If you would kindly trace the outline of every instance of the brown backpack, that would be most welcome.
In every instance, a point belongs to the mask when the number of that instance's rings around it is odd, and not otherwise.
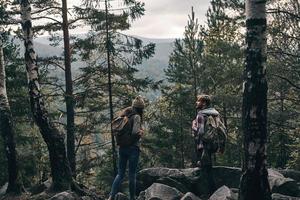
[[[221,152],[223,152],[225,148],[225,144],[227,139],[227,132],[226,128],[219,115],[208,115],[207,117],[206,115],[205,125],[205,129],[204,134],[203,134],[201,139],[205,142],[209,144],[210,146],[211,153],[214,153],[218,151]]]
[[[114,136],[116,139],[117,145],[119,145],[121,147],[127,147],[132,145],[138,140],[137,136],[132,135],[133,121],[132,117],[136,114],[134,113],[133,113],[129,115],[119,116],[112,121],[112,132]]]

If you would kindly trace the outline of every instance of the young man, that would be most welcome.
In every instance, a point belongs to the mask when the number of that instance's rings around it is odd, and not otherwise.
[[[196,103],[197,115],[195,120],[193,120],[192,125],[193,134],[195,139],[196,150],[197,160],[197,166],[201,168],[206,176],[207,176],[208,185],[210,193],[212,193],[216,190],[212,174],[212,153],[215,151],[211,148],[214,148],[212,144],[208,142],[203,141],[203,136],[206,132],[208,129],[208,127],[205,127],[206,121],[208,117],[208,116],[212,116],[216,117],[220,115],[218,111],[215,109],[210,107],[211,105],[211,99],[209,95],[202,94],[204,95],[199,95],[198,94]],[[219,150],[222,151],[224,150]]]
[[[143,99],[141,96],[137,96],[132,102],[132,106],[127,108],[122,112],[121,116],[128,116],[132,136],[137,139],[129,146],[124,147],[120,146],[119,149],[118,173],[113,182],[111,192],[108,200],[113,200],[118,192],[125,175],[126,167],[128,161],[129,163],[129,186],[130,200],[135,200],[136,184],[136,173],[139,157],[140,150],[139,147],[139,140],[144,133],[144,131],[142,128],[142,124],[143,112],[145,104]]]

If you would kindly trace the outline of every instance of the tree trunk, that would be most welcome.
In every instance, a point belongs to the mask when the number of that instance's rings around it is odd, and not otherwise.
[[[73,86],[71,68],[71,60],[70,43],[68,21],[68,17],[67,2],[66,0],[62,0],[62,9],[63,23],[62,25],[64,37],[64,46],[65,68],[65,74],[66,92],[65,96],[67,115],[67,156],[70,163],[71,170],[74,178],[75,176],[76,178],[76,165],[75,144],[75,136],[74,115],[74,105],[73,90]]]
[[[17,163],[17,157],[15,141],[15,133],[10,106],[8,100],[6,88],[6,80],[4,59],[3,48],[2,38],[0,32],[0,131],[3,138],[5,150],[8,162],[8,184],[7,193],[20,194],[22,191],[22,183],[21,181]]]
[[[267,132],[267,87],[265,63],[266,61],[266,38],[265,34],[266,28],[266,21],[265,0],[246,0],[246,23],[247,31],[246,42],[247,46],[246,53],[246,65],[244,81],[243,106],[243,121],[244,143],[244,154],[245,156],[243,174],[241,179],[239,196],[239,200],[270,200],[271,196],[268,178],[268,173],[266,167],[266,154]]]
[[[33,36],[31,18],[31,8],[30,4],[28,0],[21,0],[20,2],[22,23],[22,27],[24,39],[25,51],[25,58],[26,68],[28,76],[28,83],[30,99],[31,107],[33,113],[34,119],[41,133],[43,138],[46,143],[48,148],[50,161],[51,165],[51,171],[53,183],[51,189],[55,191],[61,191],[69,189],[71,185],[72,181],[72,176],[68,160],[66,154],[64,139],[64,135],[60,133],[56,127],[51,123],[49,119],[47,110],[45,108],[44,103],[40,89],[39,80],[39,73],[37,64],[36,59],[36,54],[34,50],[33,43]]]
[[[112,95],[112,91],[111,74],[111,70],[110,55],[111,51],[110,44],[111,46],[110,41],[108,19],[108,0],[105,0],[105,4],[106,20],[106,46],[107,56],[108,74],[108,81],[109,99],[110,117],[110,121],[112,122],[113,118],[113,112]],[[111,132],[112,150],[112,155],[113,163],[114,173],[115,177],[117,175],[117,171],[116,150],[115,140],[112,131],[112,124],[111,125]]]

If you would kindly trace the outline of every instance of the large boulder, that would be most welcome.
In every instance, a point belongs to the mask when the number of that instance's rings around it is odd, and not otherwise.
[[[194,194],[190,192],[186,193],[180,200],[202,200]]]
[[[160,168],[149,168],[143,170],[138,173],[137,180],[137,188],[138,192],[144,191],[151,185],[154,183],[162,183],[171,187],[175,187],[176,188],[183,193],[190,192],[195,194],[200,197],[207,195],[209,191],[207,180],[208,180],[207,175],[201,169],[197,168],[180,169]],[[277,171],[270,169],[268,170],[269,176],[268,178],[270,183],[272,193],[278,193],[290,196],[300,196],[299,185],[296,181],[290,178],[286,178],[281,174]],[[239,188],[240,179],[242,172],[240,168],[217,166],[213,168],[213,179],[217,188],[221,187],[225,185],[230,188]],[[298,174],[294,171],[293,174],[295,176]],[[292,174],[291,172],[288,173]]]
[[[273,193],[272,196],[272,200],[300,200],[300,198],[298,197],[293,197],[280,194],[276,193]]]
[[[221,187],[215,192],[213,194],[209,199],[210,200],[237,200],[238,198],[238,194],[235,193],[230,190],[227,186],[224,185]]]
[[[221,187],[224,185],[225,185],[230,188],[239,188],[240,180],[240,178],[242,174],[242,172],[240,168],[232,167],[221,166],[217,166],[213,168],[213,173],[215,181],[215,183],[217,188]]]
[[[288,178],[294,179],[295,181],[300,182],[300,171],[298,171],[290,169],[287,169],[283,170],[278,170],[281,174]]]
[[[152,184],[156,182],[160,182],[162,183],[176,188],[184,193],[188,192],[186,191],[192,192],[198,196],[200,196],[204,194],[208,194],[209,190],[207,186],[207,178],[203,171],[198,168],[179,169],[159,168],[149,168],[143,170],[139,172],[137,177],[138,183],[138,193],[146,189]],[[237,188],[239,185],[239,180],[241,175],[241,171],[239,168],[227,167],[223,167],[219,166],[213,168],[213,178],[215,181],[216,187],[220,187],[223,185],[227,185],[228,187],[232,187]],[[184,187],[181,187],[180,184],[184,185]]]
[[[268,178],[270,186],[271,192],[274,193],[279,193],[284,195],[293,196],[300,196],[299,187],[296,181],[290,178],[286,178],[280,173],[279,172],[272,169],[269,169],[268,172]]]
[[[161,183],[164,177],[165,178],[171,178],[168,180],[174,180],[181,183],[182,184],[189,190],[191,189],[192,185],[193,184],[197,181],[198,177],[199,170],[198,168],[182,169],[184,170],[179,169],[161,168],[147,168],[149,169],[144,169],[139,172],[137,176],[137,188],[138,192],[140,192],[146,189],[156,182],[157,182],[159,178]],[[166,184],[166,182],[163,183]]]
[[[153,184],[143,192],[142,192],[138,198],[138,200],[180,200],[183,195],[180,191],[175,188],[163,184],[157,183],[155,183]]]
[[[170,186],[171,187],[173,187],[179,190],[180,192],[185,193],[189,192],[189,188],[188,190],[186,186],[185,188],[185,185],[178,181],[169,177],[163,177],[159,179],[155,182]]]

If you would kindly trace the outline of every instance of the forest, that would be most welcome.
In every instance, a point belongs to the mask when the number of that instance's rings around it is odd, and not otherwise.
[[[140,94],[146,103],[142,123],[144,133],[140,141],[140,155],[137,169],[136,200],[282,200],[300,200],[300,0],[210,0],[203,24],[199,18],[199,14],[192,5],[187,16],[182,38],[160,41],[127,34],[134,22],[142,19],[148,13],[144,6],[152,1],[132,0],[80,0],[72,2],[65,0],[0,0],[0,199],[42,199],[56,200],[67,199],[100,200],[108,198],[115,177],[118,173],[118,146],[112,132],[112,120],[125,108],[132,105],[132,100]],[[227,139],[224,153],[213,153],[212,158],[213,162],[212,173],[206,174],[201,167],[197,167],[197,158],[191,126],[197,114],[195,103],[199,94],[209,94],[212,98],[212,105],[221,115],[227,130]],[[126,176],[115,199],[127,200],[130,184]],[[209,182],[212,177],[217,187],[210,193]],[[85,33],[77,33],[79,29],[84,29]]]

